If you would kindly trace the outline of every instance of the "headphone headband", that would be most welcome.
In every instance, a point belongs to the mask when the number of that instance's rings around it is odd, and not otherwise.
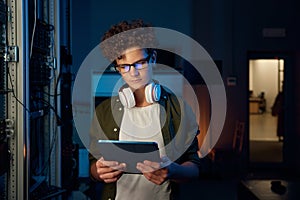
[[[159,84],[152,82],[145,87],[145,96],[146,100],[148,103],[152,103],[156,102],[160,100],[161,92],[161,87]],[[132,91],[129,87],[126,87],[122,86],[119,91],[119,97],[121,102],[125,107],[130,108],[134,107],[136,104],[133,92]]]

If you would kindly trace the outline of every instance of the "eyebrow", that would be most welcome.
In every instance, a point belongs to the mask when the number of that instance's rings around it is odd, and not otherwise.
[[[144,58],[142,58],[130,64],[129,63],[119,64],[117,64],[122,66],[123,65],[131,65],[140,61],[146,60],[148,57],[148,56]]]

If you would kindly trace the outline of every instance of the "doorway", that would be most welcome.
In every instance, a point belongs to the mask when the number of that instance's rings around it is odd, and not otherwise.
[[[280,92],[283,92],[284,70],[284,59],[277,58],[267,59],[262,58],[248,59],[249,71],[249,157],[250,163],[268,164],[269,163],[283,163],[283,143],[284,137],[277,133],[278,127],[278,115],[273,112],[274,103],[277,96]]]

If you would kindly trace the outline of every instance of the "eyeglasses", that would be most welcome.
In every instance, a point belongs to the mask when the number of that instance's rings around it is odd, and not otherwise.
[[[149,65],[147,65],[151,57],[151,55],[150,53],[147,57],[137,61],[135,63],[129,64],[124,64],[116,65],[115,68],[118,72],[122,73],[126,73],[130,71],[132,65],[135,69],[140,70],[145,68]]]

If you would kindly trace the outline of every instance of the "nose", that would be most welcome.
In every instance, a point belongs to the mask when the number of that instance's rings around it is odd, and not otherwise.
[[[131,66],[129,72],[131,76],[137,76],[139,73],[139,71],[133,66]]]

